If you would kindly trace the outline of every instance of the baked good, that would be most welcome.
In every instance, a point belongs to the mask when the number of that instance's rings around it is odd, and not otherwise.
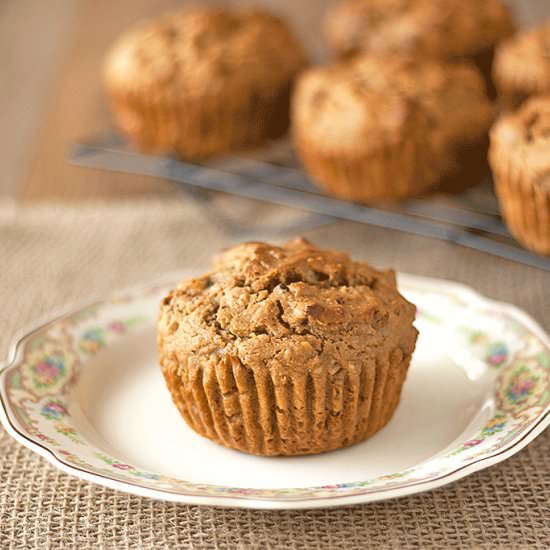
[[[514,109],[530,96],[541,93],[550,93],[550,21],[543,25],[521,33],[505,41],[497,48],[493,70],[493,76],[498,92],[499,102],[504,109]]]
[[[487,134],[493,115],[493,109],[485,93],[483,81],[477,69],[472,64],[422,60],[395,55],[386,56],[365,55],[324,67],[313,68],[303,73],[298,80],[292,102],[293,134],[297,150],[306,168],[317,182],[330,193],[340,198],[368,203],[383,200],[396,200],[414,196],[436,186],[478,183],[486,170]]]
[[[490,161],[494,176],[496,191],[505,221],[513,235],[528,248],[542,255],[550,255],[550,95],[533,97],[523,104],[518,111],[503,115],[495,124],[491,131]]]
[[[340,0],[327,14],[325,21],[325,32],[328,42],[341,55],[350,55],[358,52],[381,53],[399,53],[424,57],[451,59],[465,58],[477,64],[489,83],[494,45],[514,33],[514,24],[510,13],[500,0],[369,0]]]
[[[211,272],[199,277],[183,281],[163,300],[158,329],[158,343],[162,370],[174,402],[189,426],[202,435],[228,447],[259,455],[297,455],[318,453],[352,445],[372,436],[390,420],[399,402],[401,390],[415,345],[417,332],[413,325],[415,308],[398,293],[393,272],[376,271],[366,263],[352,261],[346,253],[320,249],[301,238],[279,247],[261,243],[245,243],[225,251],[217,259]]]
[[[250,9],[231,11],[220,8],[198,8],[166,15],[130,30],[115,43],[106,60],[105,79],[115,116],[120,127],[140,149],[152,152],[174,152],[186,157],[201,157],[255,144],[284,134],[288,126],[288,105],[290,89],[295,76],[305,63],[304,52],[283,21],[274,15]]]

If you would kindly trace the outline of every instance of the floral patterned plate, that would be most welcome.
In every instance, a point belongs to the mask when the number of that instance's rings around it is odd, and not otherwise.
[[[404,275],[399,278],[402,292],[418,306],[417,326],[421,334],[398,410],[389,425],[371,439],[352,448],[310,457],[278,458],[255,457],[226,449],[200,437],[187,427],[172,404],[157,363],[155,325],[160,298],[182,276],[181,272],[64,313],[26,332],[12,345],[11,356],[0,372],[1,420],[11,435],[67,473],[117,489],[144,496],[187,503],[259,508],[306,508],[353,504],[402,496],[439,487],[510,457],[534,439],[550,422],[550,339],[528,316],[512,306],[487,300],[468,288],[453,283]]]

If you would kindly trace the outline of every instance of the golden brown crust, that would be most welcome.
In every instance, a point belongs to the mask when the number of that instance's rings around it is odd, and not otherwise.
[[[504,115],[498,120],[491,131],[490,163],[494,174],[497,194],[506,223],[515,237],[527,247],[542,255],[550,255],[550,96],[538,96],[527,101],[517,112]]]
[[[327,15],[325,22],[325,33],[332,47],[342,55],[359,52],[400,53],[437,57],[460,57],[474,55],[492,48],[495,44],[513,33],[514,27],[512,16],[500,0],[393,0],[342,0]]]
[[[418,333],[412,325],[416,309],[398,293],[393,273],[376,271],[364,262],[353,262],[347,254],[320,249],[303,240],[297,240],[280,247],[259,243],[246,243],[225,252],[217,259],[213,271],[201,277],[184,281],[163,301],[159,325],[159,348],[162,368],[174,401],[189,425],[199,433],[229,447],[261,455],[292,455],[318,453],[354,444],[367,438],[388,422],[396,408]]]
[[[272,15],[253,10],[230,11],[219,8],[198,8],[164,16],[154,21],[139,26],[122,36],[110,51],[105,64],[105,80],[119,125],[141,149],[149,151],[175,151],[184,156],[203,156],[259,142],[283,134],[288,124],[288,98],[292,80],[305,63],[305,54],[282,20]]]
[[[502,43],[496,51],[493,69],[493,78],[498,91],[499,101],[504,109],[513,109],[517,107],[531,95],[550,92],[550,22],[541,26],[519,34]]]
[[[293,133],[298,152],[307,169],[324,188],[339,197],[364,202],[399,199],[415,195],[444,181],[447,174],[460,179],[460,155],[472,145],[482,145],[493,117],[493,109],[485,94],[483,81],[477,70],[469,64],[418,60],[401,56],[384,56],[365,55],[325,67],[309,69],[298,80],[292,103]],[[476,155],[482,159],[486,152],[482,147],[471,152],[473,162]]]

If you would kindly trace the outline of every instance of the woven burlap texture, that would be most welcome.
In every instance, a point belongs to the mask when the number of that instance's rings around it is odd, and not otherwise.
[[[56,470],[41,458],[19,445],[0,428],[0,548],[283,548],[287,549],[318,548],[547,548],[550,544],[550,430],[509,460],[439,490],[396,500],[339,509],[296,511],[252,511],[178,505],[136,497],[80,481]],[[0,202],[0,355],[5,356],[13,332],[60,306],[137,282],[158,272],[208,264],[209,255],[232,241],[191,204],[177,196],[107,204],[94,203],[83,206],[48,205],[25,207]],[[530,312],[547,330],[550,326],[550,274],[431,240],[365,226],[340,222],[305,233],[318,244],[345,248],[379,266],[393,266],[404,271],[459,280],[490,296],[515,303]],[[287,220],[291,213],[283,209],[269,212],[274,219]],[[243,218],[259,211],[239,202]]]

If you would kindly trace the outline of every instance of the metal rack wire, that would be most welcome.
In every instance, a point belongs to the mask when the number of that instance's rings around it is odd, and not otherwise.
[[[147,155],[132,151],[118,134],[110,133],[96,139],[76,144],[70,152],[69,161],[73,164],[91,168],[159,177],[175,182],[211,211],[211,216],[235,234],[244,231],[235,220],[215,208],[211,191],[222,192],[271,203],[298,208],[310,213],[310,217],[293,227],[294,231],[340,219],[369,224],[446,241],[545,270],[550,272],[550,259],[538,256],[522,248],[511,236],[500,218],[497,202],[491,190],[490,181],[459,195],[430,197],[375,208],[330,197],[318,189],[301,169],[288,142],[282,141],[248,155],[226,156],[198,165],[170,157]]]

